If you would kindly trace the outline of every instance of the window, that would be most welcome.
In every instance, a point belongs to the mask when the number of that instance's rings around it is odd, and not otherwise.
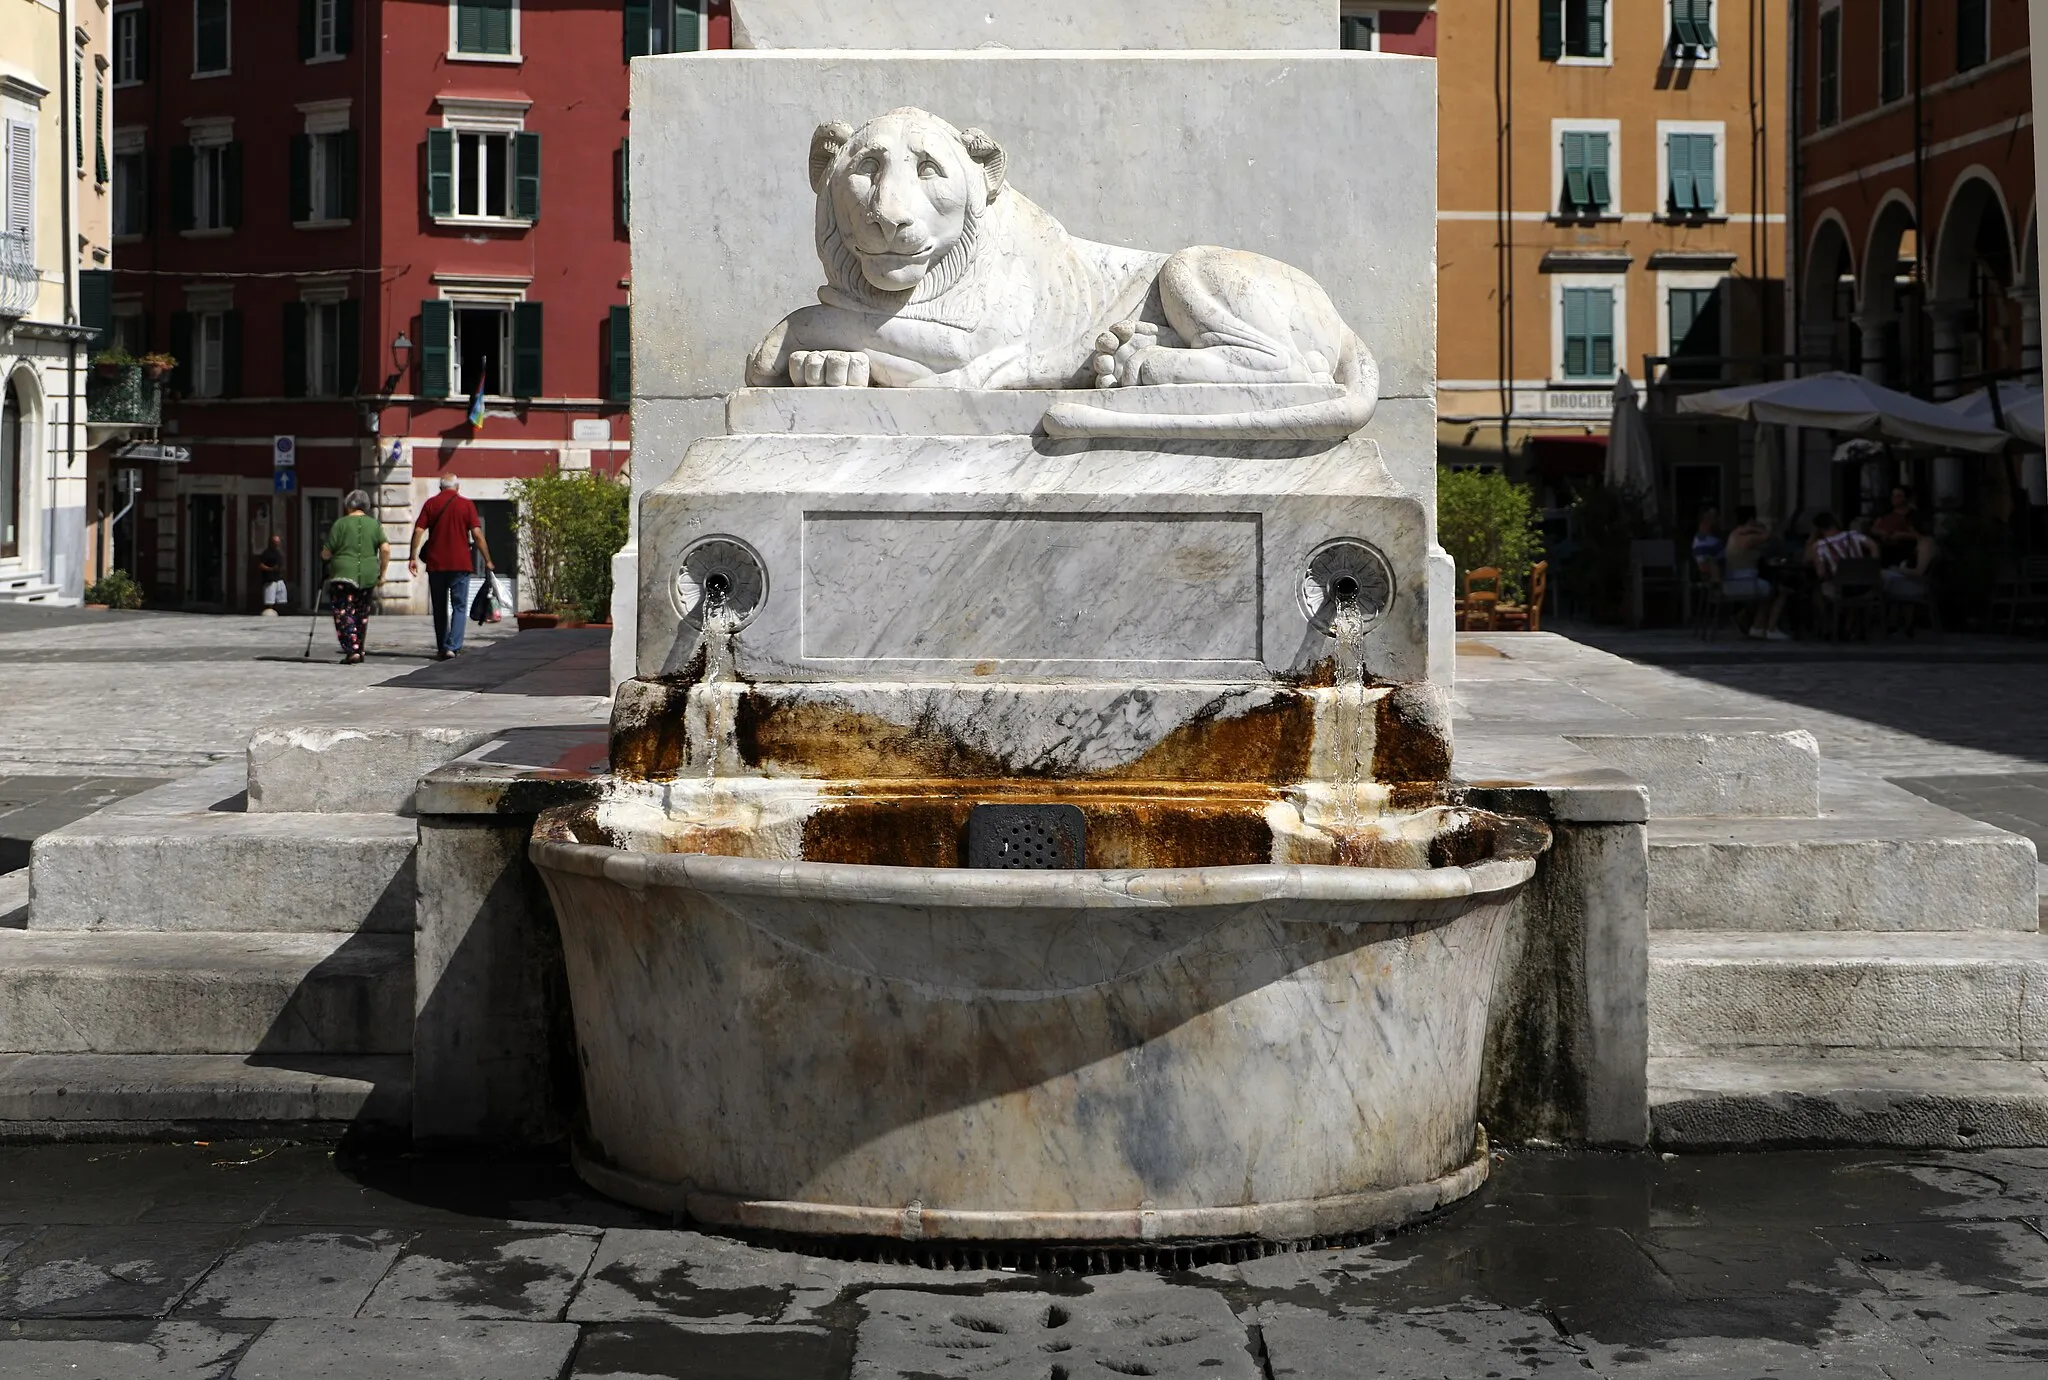
[[[517,56],[517,33],[518,11],[516,0],[451,0],[451,54],[459,56],[511,57]]]
[[[608,397],[615,401],[631,401],[631,389],[630,308],[626,306],[612,306],[609,311],[608,352]]]
[[[1713,0],[1668,0],[1670,26],[1668,42],[1672,56],[1684,60],[1710,59],[1716,46],[1713,10]]]
[[[141,236],[147,232],[148,188],[148,161],[146,152],[139,147],[132,150],[115,152],[113,160],[112,234],[117,237]]]
[[[194,0],[194,76],[224,75],[230,71],[231,52],[230,29],[230,0]]]
[[[78,273],[78,323],[93,333],[86,346],[89,353],[96,353],[109,348],[113,327],[113,312],[112,271],[104,269],[86,269]]]
[[[702,0],[624,0],[624,42],[626,59],[643,55],[699,51],[704,45]]]
[[[352,6],[349,0],[299,0],[299,51],[301,60],[310,62],[334,59],[346,55],[349,50],[352,25]]]
[[[309,300],[285,304],[283,340],[284,392],[289,397],[337,397],[351,395],[357,387],[360,334],[360,303],[330,294],[328,289],[317,289],[324,294],[315,301],[310,295],[316,289],[309,289]]]
[[[106,185],[111,179],[111,169],[108,156],[106,134],[106,87],[103,78],[96,86],[94,134],[95,148],[95,183],[100,186]]]
[[[34,264],[35,216],[35,126],[24,120],[8,120],[5,124],[5,190],[4,221],[0,221],[0,229],[16,241],[25,263]]]
[[[445,128],[428,132],[428,189],[430,214],[437,219],[478,219],[530,223],[538,220],[540,207],[540,135],[523,131],[507,132],[484,129]]]
[[[1607,213],[1611,204],[1610,135],[1607,131],[1567,130],[1560,134],[1560,182],[1558,208],[1560,216],[1580,218],[1596,217]]]
[[[1719,302],[1721,294],[1717,285],[1683,285],[1670,287],[1667,292],[1667,355],[1673,359],[1667,370],[1674,378],[1717,379],[1720,372],[1719,356],[1723,353]]]
[[[533,397],[542,394],[542,306],[532,302],[457,302],[430,300],[421,303],[420,393],[430,397],[465,398],[480,390],[487,396]]]
[[[1720,209],[1718,192],[1720,180],[1717,167],[1720,140],[1716,133],[1671,131],[1666,134],[1667,211],[1673,219],[1699,218],[1717,214]]]
[[[186,145],[173,151],[173,221],[180,232],[206,232],[232,229],[239,223],[241,204],[241,146],[235,142]]]
[[[113,65],[115,86],[138,85],[148,78],[148,13],[140,7],[116,9],[113,20]]]
[[[1608,0],[1539,0],[1539,46],[1544,60],[1607,60],[1609,48],[1608,21]]]
[[[1340,18],[1340,47],[1345,50],[1356,51],[1377,51],[1379,47],[1379,18],[1376,12],[1366,13],[1345,13]]]
[[[1822,11],[1819,17],[1817,52],[1817,125],[1822,128],[1831,127],[1840,121],[1841,11],[1838,7]]]
[[[170,353],[179,361],[173,382],[175,389],[190,397],[207,398],[230,397],[240,393],[241,318],[238,312],[221,308],[206,307],[173,315]]]
[[[1907,66],[1907,0],[1879,0],[1880,36],[1880,104],[1889,103],[1902,99],[1906,92]]]
[[[1989,58],[1989,7],[1985,0],[1957,0],[1957,42],[1956,67],[1958,72],[1968,71],[1984,64]]]
[[[302,225],[348,221],[356,214],[356,137],[353,130],[302,134],[293,140],[291,155],[290,213],[294,224]]]
[[[131,299],[114,303],[112,322],[112,345],[136,358],[148,352],[148,320],[140,300]]]
[[[1561,292],[1563,373],[1567,380],[1611,380],[1615,371],[1614,307],[1615,294],[1612,288],[1565,287]]]
[[[630,229],[630,138],[624,138],[621,143],[617,158],[617,204],[618,222],[621,229]]]

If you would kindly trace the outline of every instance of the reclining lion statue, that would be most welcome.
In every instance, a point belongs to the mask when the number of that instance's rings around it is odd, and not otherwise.
[[[1339,396],[1261,411],[1207,416],[1123,413],[1067,402],[1049,410],[1045,427],[1054,435],[1345,436],[1370,420],[1378,398],[1378,366],[1320,284],[1287,264],[1249,252],[1206,245],[1164,254],[1081,240],[1008,184],[1004,150],[979,129],[962,130],[923,110],[903,107],[861,126],[823,125],[813,135],[809,173],[817,196],[816,241],[826,280],[817,304],[796,310],[773,329],[747,362],[748,385],[1050,390],[1184,384],[1336,384]]]

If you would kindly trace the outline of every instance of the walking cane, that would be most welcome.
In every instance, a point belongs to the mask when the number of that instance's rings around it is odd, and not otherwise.
[[[310,653],[313,640],[318,628],[318,623],[321,597],[329,592],[327,584],[323,581],[316,592],[305,650],[302,656],[302,661],[310,661]]]

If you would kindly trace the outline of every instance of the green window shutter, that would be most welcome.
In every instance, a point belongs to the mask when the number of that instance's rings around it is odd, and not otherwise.
[[[1585,377],[1587,373],[1587,306],[1588,290],[1567,288],[1563,292],[1564,373],[1567,378]]]
[[[1710,133],[1692,136],[1693,185],[1696,203],[1701,214],[1713,214],[1718,210],[1716,169],[1717,139]]]
[[[224,223],[229,228],[239,228],[242,222],[243,146],[239,140],[224,146],[221,159]]]
[[[331,184],[337,195],[329,213],[339,218],[353,219],[357,213],[358,201],[358,187],[357,133],[353,129],[339,132],[329,137],[329,154],[335,165],[331,177]]]
[[[302,62],[317,56],[317,10],[318,0],[298,0],[298,51]]]
[[[1589,376],[1597,378],[1610,377],[1614,371],[1613,309],[1613,294],[1611,290],[1600,289],[1587,291],[1587,322],[1589,341]]]
[[[222,397],[239,397],[243,392],[242,360],[243,356],[243,314],[239,311],[222,312]]]
[[[628,61],[635,57],[646,55],[651,51],[653,13],[651,0],[624,0],[623,15],[624,58]]]
[[[1672,289],[1668,295],[1669,335],[1668,354],[1675,355],[1686,353],[1686,341],[1693,328],[1695,317],[1695,301],[1693,289]]]
[[[194,182],[195,153],[190,145],[178,145],[171,149],[171,228],[176,231],[190,230],[195,227]]]
[[[1562,160],[1564,179],[1564,199],[1571,212],[1583,212],[1589,200],[1589,191],[1586,172],[1586,134],[1578,132],[1565,132],[1562,137]]]
[[[427,134],[428,210],[431,217],[445,217],[454,215],[454,131],[446,129],[430,129]]]
[[[1564,55],[1564,0],[1539,0],[1539,55],[1545,60],[1557,60]]]
[[[102,80],[96,88],[95,149],[95,179],[97,184],[103,186],[110,181],[110,167],[107,150],[106,131],[106,85]]]
[[[513,52],[513,0],[479,0],[481,37],[479,52],[508,55]]]
[[[1712,21],[1712,0],[1692,0],[1695,25],[1698,31],[1698,43],[1703,50],[1710,52],[1715,48],[1714,29]]]
[[[309,220],[312,214],[311,191],[311,168],[312,136],[299,133],[291,138],[290,147],[289,216],[293,224]]]
[[[1612,203],[1609,170],[1609,136],[1604,132],[1590,132],[1585,135],[1585,155],[1590,206],[1597,213],[1605,213]]]
[[[656,0],[656,3],[673,3],[669,52],[697,52],[701,45],[702,20],[702,0]]]
[[[170,324],[170,352],[176,361],[170,382],[175,391],[189,395],[194,377],[193,360],[194,326],[192,314],[188,312],[172,313]]]
[[[630,227],[630,138],[622,139],[618,155],[618,207],[619,223],[622,228]]]
[[[1684,48],[1695,45],[1698,41],[1693,17],[1691,0],[1670,0],[1672,29],[1669,40],[1675,48]]]
[[[513,137],[515,174],[514,201],[514,216],[531,222],[538,222],[541,206],[541,137],[538,133],[520,132]]]
[[[630,311],[629,306],[612,306],[609,312],[609,383],[608,396],[615,401],[629,401],[631,397],[631,366]]]
[[[512,314],[513,344],[512,395],[522,398],[541,396],[543,392],[543,306],[536,302],[522,302],[514,305]]]
[[[110,338],[113,317],[112,306],[112,272],[108,270],[82,270],[79,275],[79,323],[95,333],[87,348],[88,353],[96,353],[105,348]]]
[[[419,392],[422,396],[436,398],[449,396],[452,382],[451,358],[452,354],[453,310],[449,302],[437,300],[426,300],[421,303],[420,340],[419,346],[420,372]]]
[[[353,0],[334,0],[334,51],[338,56],[349,54],[352,46],[353,12]]]
[[[456,52],[482,52],[482,12],[478,0],[456,0]]]
[[[1696,210],[1690,142],[1690,136],[1674,133],[1667,136],[1667,173],[1669,185],[1668,196],[1670,209],[1673,214],[1690,214]]]
[[[150,36],[149,13],[146,9],[137,9],[130,12],[135,35],[134,58],[134,74],[137,81],[147,81],[150,73]]]
[[[360,331],[360,300],[348,298],[335,306],[338,314],[337,377],[337,393],[343,396],[351,396],[357,392],[360,373],[361,338]]]
[[[307,306],[301,302],[286,302],[283,307],[283,334],[282,338],[283,392],[285,397],[298,398],[306,396],[308,389],[307,366]]]
[[[1606,53],[1606,12],[1607,0],[1585,0],[1585,55],[1589,57],[1604,57]]]
[[[83,95],[84,77],[84,63],[82,57],[74,63],[74,125],[76,133],[75,146],[77,170],[82,173],[86,167],[86,132]]]

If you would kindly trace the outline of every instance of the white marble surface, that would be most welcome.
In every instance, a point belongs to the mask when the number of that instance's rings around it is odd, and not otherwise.
[[[1395,489],[1369,443],[1185,445],[1056,442],[1025,437],[822,437],[754,435],[701,440],[668,483],[643,501],[639,672],[671,675],[691,665],[700,637],[668,597],[679,555],[693,542],[714,534],[746,541],[766,563],[769,594],[736,644],[737,671],[745,680],[900,680],[1043,677],[1142,685],[1178,680],[1243,682],[1303,671],[1333,655],[1333,641],[1301,609],[1299,591],[1312,552],[1332,538],[1359,539],[1379,548],[1395,577],[1392,605],[1365,637],[1365,667],[1379,680],[1425,679],[1429,601],[1422,505]]]
[[[726,426],[732,434],[949,435],[1028,435],[1040,432],[1047,409],[1060,404],[1077,404],[1125,413],[1168,412],[1197,416],[1267,411],[1339,398],[1344,390],[1335,384],[1208,384],[1052,391],[1037,390],[745,388],[726,399]]]
[[[744,49],[977,49],[991,44],[1013,49],[1334,49],[1339,39],[1334,7],[1326,0],[1006,0],[778,0],[734,0],[733,46]]]

